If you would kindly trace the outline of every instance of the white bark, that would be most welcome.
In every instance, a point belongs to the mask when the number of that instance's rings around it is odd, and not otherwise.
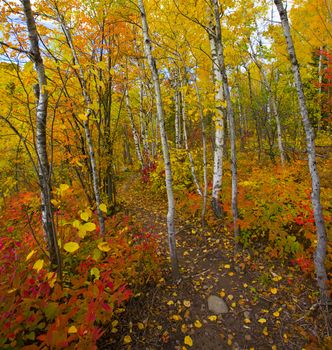
[[[202,207],[201,216],[202,226],[205,226],[205,217],[207,202],[207,193],[208,189],[207,174],[207,157],[206,136],[206,132],[204,118],[203,107],[201,101],[199,89],[196,80],[196,78],[194,78],[194,83],[197,99],[199,110],[201,124],[202,132],[202,138],[203,160],[203,181],[204,185],[203,190],[203,203]]]
[[[181,148],[181,140],[180,121],[180,93],[178,90],[177,81],[176,83],[174,101],[175,99],[175,144],[177,149]]]
[[[71,50],[75,64],[78,66],[78,78],[80,82],[82,90],[82,94],[84,98],[86,107],[86,111],[85,113],[86,119],[83,123],[86,139],[89,151],[89,158],[91,166],[93,185],[96,207],[100,229],[101,236],[104,237],[105,235],[105,226],[104,217],[102,212],[100,208],[101,202],[99,183],[99,179],[92,138],[90,132],[89,125],[88,121],[90,116],[93,112],[91,108],[92,102],[88,92],[86,80],[84,76],[84,72],[79,60],[72,38],[71,33],[67,26],[63,17],[59,12],[58,8],[55,7],[56,16],[64,34],[65,34],[67,42]]]
[[[150,149],[148,141],[148,125],[146,121],[146,116],[144,112],[144,104],[143,106],[144,100],[144,92],[143,83],[140,79],[139,87],[140,85],[140,109],[139,114],[141,130],[142,141],[144,153],[147,159],[147,162],[149,165],[150,161]]]
[[[159,79],[158,72],[155,60],[152,54],[152,48],[146,16],[143,0],[138,0],[138,5],[142,21],[142,27],[145,51],[149,64],[152,76],[154,86],[158,120],[164,161],[166,180],[166,186],[168,202],[167,224],[168,232],[168,238],[173,277],[178,279],[179,273],[178,261],[176,247],[175,226],[174,221],[175,207],[172,182],[172,174],[169,151],[168,147],[166,131],[165,132],[164,116]]]
[[[46,136],[48,99],[47,84],[43,60],[41,56],[38,39],[38,34],[31,7],[30,0],[21,0],[26,20],[30,45],[31,58],[34,64],[38,79],[38,87],[36,90],[37,103],[36,122],[36,148],[38,159],[39,177],[39,181],[41,189],[41,199],[42,223],[48,246],[51,265],[51,269],[57,269],[61,279],[61,256],[59,250],[56,232],[54,222],[54,217],[51,202],[51,174],[47,151],[47,140]]]
[[[222,78],[220,70],[218,68],[218,61],[216,48],[215,41],[213,35],[209,35],[210,44],[213,68],[213,72],[215,81],[215,100],[217,112],[215,116],[215,137],[214,158],[213,175],[212,194],[212,198],[211,202],[214,213],[217,217],[221,218],[223,214],[223,210],[219,202],[219,193],[222,185],[223,165],[224,136],[225,135],[224,126],[224,119],[222,103],[223,103]]]
[[[130,103],[129,94],[128,90],[126,87],[125,94],[125,95],[127,110],[130,121],[134,142],[136,152],[138,160],[139,160],[141,168],[143,169],[144,167],[144,163],[140,147],[140,143],[138,134],[134,121]]]
[[[182,113],[183,131],[183,135],[184,145],[189,159],[192,177],[197,190],[197,192],[200,196],[204,195],[202,193],[201,187],[198,180],[196,175],[195,166],[192,154],[189,148],[188,141],[187,131],[186,120],[186,106],[185,95],[183,91],[180,95],[182,98]]]
[[[325,267],[325,263],[327,244],[327,238],[324,219],[320,199],[320,180],[316,164],[316,155],[314,137],[314,133],[309,119],[303,87],[298,63],[289,25],[287,13],[282,4],[282,0],[274,0],[280,16],[292,67],[294,79],[296,86],[303,125],[305,130],[307,149],[309,170],[311,175],[312,185],[311,199],[313,208],[316,227],[317,239],[317,245],[314,260],[318,285],[322,302],[326,302],[329,300],[326,269]]]
[[[238,221],[237,184],[237,169],[236,146],[236,140],[235,127],[234,114],[230,94],[230,92],[224,59],[223,44],[222,38],[218,0],[212,0],[214,12],[216,26],[215,27],[215,39],[218,62],[218,69],[222,77],[222,85],[224,97],[226,102],[227,110],[227,115],[229,122],[230,141],[231,149],[231,161],[232,183],[232,211],[233,217],[234,231],[235,245],[237,245],[238,239],[238,226],[237,221]]]

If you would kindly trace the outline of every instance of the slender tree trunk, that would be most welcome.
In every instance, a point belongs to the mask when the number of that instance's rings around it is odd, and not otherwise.
[[[41,190],[41,201],[42,223],[45,236],[47,241],[50,260],[52,270],[57,270],[61,280],[62,270],[61,257],[58,245],[57,236],[54,223],[54,218],[51,200],[52,195],[50,166],[48,158],[47,147],[47,135],[46,131],[47,125],[47,116],[48,98],[47,83],[45,73],[45,69],[39,46],[38,34],[31,7],[30,0],[21,0],[26,20],[30,45],[31,56],[38,78],[38,83],[36,91],[37,104],[36,121],[36,149],[38,158],[39,178],[39,182]]]
[[[192,154],[189,148],[186,121],[186,107],[185,94],[183,93],[181,94],[182,100],[182,113],[183,133],[183,139],[185,148],[189,159],[191,170],[192,177],[197,190],[197,192],[200,196],[204,195],[202,193],[201,187],[198,180],[196,175],[195,166]]]
[[[168,201],[167,226],[168,230],[168,237],[170,254],[173,276],[176,280],[179,276],[178,258],[176,248],[175,226],[174,221],[175,207],[172,182],[172,174],[169,151],[166,132],[165,129],[164,116],[158,72],[155,60],[152,54],[152,48],[146,16],[143,0],[138,0],[138,5],[142,21],[142,28],[144,40],[144,44],[146,56],[147,56],[151,72],[154,86],[158,120],[159,124],[161,141],[164,160],[166,180],[166,186]]]
[[[60,24],[63,31],[66,37],[67,42],[71,50],[75,64],[79,67],[78,70],[78,78],[80,82],[82,90],[82,94],[84,98],[86,107],[85,117],[86,117],[83,123],[86,139],[89,151],[89,158],[91,166],[94,194],[96,203],[96,207],[100,228],[101,237],[105,237],[105,226],[104,217],[102,212],[100,208],[101,201],[99,183],[99,179],[97,170],[97,166],[95,156],[94,149],[89,127],[89,118],[93,112],[91,108],[92,102],[90,97],[88,93],[86,81],[84,76],[84,72],[82,67],[80,63],[75,49],[70,31],[67,26],[63,18],[60,14],[58,8],[55,8],[57,19]]]
[[[320,180],[316,163],[316,155],[314,137],[314,133],[309,118],[299,67],[289,25],[287,13],[282,4],[282,0],[274,0],[280,16],[283,29],[292,66],[293,74],[298,96],[299,105],[306,137],[308,160],[312,183],[311,199],[313,208],[317,235],[317,245],[314,259],[318,285],[322,302],[326,303],[329,299],[327,282],[328,282],[325,263],[327,244],[327,238],[322,208],[320,200]]]
[[[224,63],[224,54],[221,28],[219,7],[218,0],[212,0],[216,25],[215,30],[215,39],[217,51],[218,63],[218,68],[222,77],[222,85],[224,97],[226,102],[227,110],[227,115],[229,123],[230,140],[231,152],[231,161],[232,183],[232,209],[234,229],[234,234],[235,244],[237,247],[238,237],[238,210],[237,191],[238,193],[237,184],[237,169],[236,146],[236,142],[235,125],[234,114],[230,95],[230,91],[228,81],[225,64]]]
[[[223,165],[224,137],[225,134],[223,108],[222,105],[223,101],[222,80],[222,76],[218,66],[217,50],[216,48],[215,39],[212,34],[209,34],[209,38],[211,51],[212,60],[214,77],[215,83],[215,100],[217,112],[215,116],[215,132],[214,155],[212,194],[211,203],[213,211],[216,217],[221,218],[223,215],[223,209],[221,204],[219,200],[219,193],[222,185]],[[213,30],[211,27],[211,31]]]
[[[180,127],[181,129],[180,118],[180,113],[181,109],[180,104],[181,99],[180,97],[180,93],[178,89],[178,83],[176,80],[175,87],[175,93],[174,97],[175,103],[175,144],[177,149],[181,148],[181,134]]]
[[[148,141],[148,124],[146,121],[146,116],[144,112],[144,90],[143,83],[140,79],[139,88],[140,86],[140,107],[139,114],[141,130],[143,148],[144,152],[144,156],[146,157],[147,163],[148,165],[150,162],[150,149]]]
[[[203,192],[203,199],[201,215],[201,220],[203,228],[206,225],[205,218],[207,202],[208,183],[207,180],[207,156],[206,135],[206,131],[204,118],[203,107],[201,101],[201,99],[199,89],[197,83],[196,78],[194,78],[194,83],[197,99],[199,110],[201,124],[202,134],[202,138],[203,160],[203,181],[204,185]]]
[[[132,131],[134,142],[135,147],[138,160],[139,160],[141,169],[145,168],[144,167],[144,163],[143,158],[141,151],[139,138],[137,130],[135,125],[131,108],[128,90],[127,87],[125,91],[125,96],[127,108],[127,110],[130,121]]]

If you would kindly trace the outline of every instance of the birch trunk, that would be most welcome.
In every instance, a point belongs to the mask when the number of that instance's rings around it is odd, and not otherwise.
[[[311,198],[315,221],[317,237],[317,245],[314,258],[318,287],[319,287],[321,300],[324,303],[329,301],[327,272],[325,266],[325,261],[327,245],[327,238],[324,219],[320,199],[320,180],[316,164],[316,155],[314,137],[314,133],[309,118],[299,67],[289,25],[287,13],[282,4],[282,0],[274,0],[274,1],[279,13],[286,41],[292,67],[294,79],[296,86],[303,125],[305,130],[308,158],[308,162],[312,183],[312,187]]]
[[[57,7],[55,7],[56,16],[58,21],[65,36],[72,53],[75,65],[79,66],[78,71],[78,78],[81,85],[83,95],[86,107],[86,111],[85,114],[86,120],[84,120],[83,125],[84,129],[89,152],[89,158],[91,166],[93,185],[96,207],[100,229],[101,236],[104,237],[105,235],[105,226],[104,217],[102,212],[100,208],[101,202],[98,173],[93,144],[91,135],[89,127],[89,117],[93,112],[91,108],[92,102],[89,95],[83,69],[78,58],[71,35],[70,31],[67,27],[63,17],[61,16]]]
[[[192,177],[197,190],[197,192],[200,196],[204,195],[202,193],[201,187],[198,180],[196,175],[195,166],[192,154],[190,151],[188,143],[188,139],[186,121],[186,107],[185,94],[183,93],[181,94],[182,100],[182,115],[183,131],[183,135],[184,145],[189,159],[191,170]]]
[[[232,183],[232,211],[233,217],[234,231],[235,245],[237,245],[238,239],[238,221],[237,184],[237,169],[236,146],[235,124],[234,115],[230,94],[230,92],[224,59],[223,45],[221,28],[219,7],[218,0],[212,0],[214,12],[216,26],[215,27],[215,39],[217,52],[218,64],[218,69],[222,78],[222,85],[224,97],[226,102],[227,110],[227,116],[229,123],[230,140],[231,152],[231,161]]]
[[[212,189],[212,197],[211,202],[213,211],[216,217],[221,218],[223,215],[223,209],[220,203],[219,198],[219,193],[222,185],[223,165],[224,137],[225,133],[224,128],[224,118],[222,105],[223,101],[222,82],[222,78],[218,65],[216,46],[214,37],[210,33],[209,37],[213,67],[213,71],[215,83],[215,100],[217,112],[215,116],[215,132],[214,155],[213,180]]]
[[[181,144],[180,117],[180,109],[181,111],[180,104],[180,91],[179,93],[177,82],[176,83],[174,101],[175,99],[175,144],[177,149],[181,148]]]
[[[179,276],[179,271],[176,247],[175,226],[174,221],[175,207],[172,182],[172,174],[169,151],[166,132],[165,129],[164,115],[161,94],[158,72],[155,60],[152,54],[152,48],[143,0],[138,0],[138,5],[142,21],[142,27],[145,51],[149,64],[152,76],[154,86],[158,120],[164,161],[166,180],[166,186],[168,202],[167,224],[170,255],[173,276],[176,280]]]
[[[144,167],[144,163],[140,147],[140,143],[138,133],[135,125],[131,108],[128,90],[126,87],[125,94],[125,95],[127,110],[130,121],[130,123],[132,131],[137,157],[140,163],[141,169],[145,168]]]
[[[194,78],[194,83],[197,99],[199,110],[201,124],[202,132],[202,138],[203,160],[203,181],[204,185],[203,192],[203,201],[201,214],[201,218],[202,226],[204,227],[206,223],[205,222],[205,217],[207,202],[207,193],[208,189],[207,174],[207,157],[206,136],[206,132],[204,118],[203,107],[201,101],[199,89],[197,83],[196,78]]]
[[[143,105],[144,101],[144,92],[143,83],[140,79],[139,87],[140,85],[140,109],[139,114],[141,130],[142,140],[143,147],[144,153],[147,159],[147,163],[150,164],[150,149],[148,141],[148,125],[146,121],[146,116],[144,113],[144,109]]]
[[[41,190],[41,201],[42,223],[44,233],[47,241],[51,267],[52,270],[57,270],[61,279],[62,270],[61,257],[59,250],[56,231],[55,228],[53,211],[51,201],[51,176],[50,167],[47,150],[47,135],[46,131],[47,125],[47,115],[48,99],[47,84],[43,60],[41,56],[38,39],[38,34],[31,7],[30,0],[21,0],[26,21],[30,45],[31,59],[34,64],[38,79],[37,98],[36,127],[36,148],[38,160],[39,182]]]

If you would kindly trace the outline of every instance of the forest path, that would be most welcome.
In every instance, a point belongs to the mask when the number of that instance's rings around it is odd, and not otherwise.
[[[158,285],[151,285],[138,300],[132,300],[127,307],[127,316],[132,340],[131,349],[176,349],[180,350],[191,349],[203,350],[226,349],[301,349],[308,342],[316,342],[319,326],[322,327],[322,318],[309,310],[313,303],[310,296],[313,291],[312,283],[302,274],[283,266],[276,266],[254,254],[244,251],[234,259],[232,235],[222,224],[204,230],[193,220],[183,222],[178,219],[176,223],[177,237],[177,249],[181,273],[181,280],[173,282],[167,263]],[[155,234],[160,241],[160,253],[167,258],[167,235],[166,220],[167,204],[155,196],[141,184],[139,174],[131,174],[120,188],[119,195],[127,214],[142,225],[143,230]],[[217,315],[208,309],[207,298],[212,295],[220,297],[227,303],[228,313]],[[120,340],[118,347],[112,345],[112,349],[122,349],[126,348]],[[143,323],[144,329],[139,330],[136,325]]]

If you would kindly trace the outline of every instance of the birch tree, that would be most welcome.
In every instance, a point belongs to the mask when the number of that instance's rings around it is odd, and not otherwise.
[[[93,183],[93,187],[97,213],[100,229],[101,236],[105,236],[105,226],[104,217],[102,212],[100,208],[101,202],[99,178],[97,169],[97,165],[95,155],[93,143],[90,131],[89,123],[89,119],[94,113],[92,109],[92,102],[90,96],[88,92],[87,84],[83,69],[76,51],[70,30],[66,23],[64,16],[62,16],[57,6],[57,3],[54,4],[56,5],[52,6],[56,14],[56,18],[59,23],[67,41],[67,43],[71,51],[75,65],[78,67],[78,72],[77,77],[80,83],[85,104],[86,109],[83,124],[86,140],[88,146],[89,154],[89,158],[91,166],[91,170]]]
[[[317,244],[314,259],[318,286],[320,291],[321,302],[327,302],[329,299],[327,281],[327,274],[325,266],[325,261],[327,245],[327,238],[325,225],[320,198],[320,179],[316,163],[316,155],[314,137],[314,133],[309,119],[300,71],[295,50],[288,20],[287,12],[284,7],[281,0],[273,0],[279,13],[283,30],[292,67],[293,74],[298,96],[299,106],[306,137],[307,152],[308,158],[308,163],[312,182],[311,199],[315,221],[317,237]]]
[[[229,123],[231,154],[232,187],[232,209],[234,229],[235,243],[237,243],[238,237],[238,223],[237,225],[238,217],[237,190],[237,168],[235,130],[235,126],[233,109],[231,100],[230,91],[226,69],[224,61],[224,51],[222,37],[220,18],[221,14],[220,15],[218,0],[212,0],[212,7],[214,15],[215,22],[215,26],[213,36],[212,36],[214,40],[217,58],[217,66],[216,68],[219,72],[219,78],[221,75],[222,90],[226,104],[227,116]],[[218,107],[221,109],[221,106]]]
[[[21,0],[25,16],[28,33],[28,37],[30,44],[30,57],[34,64],[38,79],[38,83],[35,90],[36,100],[37,105],[36,112],[36,148],[38,160],[39,178],[39,183],[41,190],[41,202],[42,224],[48,246],[51,265],[51,269],[57,269],[61,277],[61,258],[58,245],[57,236],[55,228],[53,211],[51,201],[51,193],[52,189],[51,180],[51,173],[47,150],[47,114],[48,98],[47,83],[44,65],[39,46],[38,34],[31,7],[30,0]]]
[[[170,157],[165,128],[164,114],[158,72],[155,59],[152,53],[152,48],[148,25],[143,0],[138,0],[138,5],[142,22],[142,27],[144,43],[145,53],[147,57],[152,77],[154,87],[158,121],[159,125],[165,170],[165,176],[168,204],[167,223],[169,247],[173,276],[175,279],[179,277],[178,259],[176,249],[175,224],[174,222],[175,208],[172,180],[172,172],[171,168]]]

